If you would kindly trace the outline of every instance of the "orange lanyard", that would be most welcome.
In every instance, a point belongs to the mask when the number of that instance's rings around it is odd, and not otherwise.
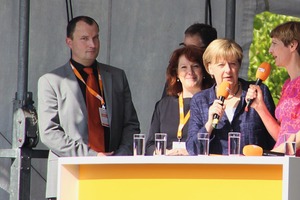
[[[190,109],[186,115],[185,117],[184,114],[184,110],[183,101],[183,97],[182,92],[179,96],[179,113],[180,119],[177,133],[177,137],[179,141],[182,137],[182,130],[187,121],[189,120],[190,116]]]
[[[98,80],[100,88],[101,95],[100,95],[86,84],[86,83],[76,68],[70,63],[70,64],[75,75],[75,76],[85,84],[89,92],[98,99],[100,100],[102,107],[104,107],[105,106],[105,102],[103,98],[102,99],[103,93],[103,84],[101,76],[99,72],[100,71],[97,66]]]

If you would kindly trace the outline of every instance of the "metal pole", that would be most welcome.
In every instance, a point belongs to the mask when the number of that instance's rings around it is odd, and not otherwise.
[[[19,0],[19,33],[18,66],[18,77],[17,90],[13,105],[13,116],[12,149],[0,149],[0,158],[11,158],[10,181],[10,186],[9,190],[10,196],[10,200],[30,200],[31,170],[31,158],[48,158],[48,150],[33,150],[32,147],[35,147],[38,141],[37,118],[36,110],[33,105],[32,97],[32,93],[28,92],[27,83],[28,85],[28,63],[29,41],[29,20],[30,0]]]
[[[107,22],[108,26],[107,39],[107,52],[106,63],[109,64],[110,64],[111,52],[111,43],[112,41],[111,36],[111,32],[112,26],[111,28],[112,12],[112,0],[109,0],[108,9],[108,18]]]
[[[28,0],[19,0],[19,39],[18,60],[18,80],[16,100],[22,101],[27,100],[26,99],[28,88],[27,89],[28,82],[27,77],[28,79],[28,63],[29,31],[29,15],[30,1]],[[21,102],[23,106],[26,102]]]
[[[17,138],[18,140],[18,133],[20,133],[19,127],[25,122],[21,120],[15,120],[18,118],[14,117],[13,123],[12,144],[12,148],[17,150],[16,157],[12,159],[11,171],[10,180],[10,200],[30,200],[30,183],[31,173],[30,171],[31,159],[29,155],[30,149],[19,148]],[[16,98],[14,101],[13,109],[14,115],[21,109],[26,105],[27,94],[28,76],[28,64],[29,30],[29,16],[30,0],[19,0],[19,31],[18,66],[18,78]]]
[[[235,13],[236,1],[234,0],[226,0],[226,16],[225,37],[229,39],[235,39]]]

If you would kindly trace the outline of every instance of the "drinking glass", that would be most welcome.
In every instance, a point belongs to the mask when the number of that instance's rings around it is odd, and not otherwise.
[[[165,133],[155,133],[155,154],[153,155],[166,155],[166,151],[167,139],[167,134]]]
[[[296,133],[286,133],[283,135],[284,139],[285,151],[285,156],[295,156],[296,150]]]
[[[239,132],[229,132],[228,135],[228,154],[231,155],[240,155],[240,147],[241,133]]]
[[[199,149],[198,155],[209,155],[209,133],[198,133],[197,136],[198,137]]]
[[[145,134],[134,134],[133,137],[133,155],[136,156],[141,156],[145,155]]]

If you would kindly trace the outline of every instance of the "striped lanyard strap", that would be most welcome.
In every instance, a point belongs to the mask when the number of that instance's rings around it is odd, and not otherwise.
[[[100,71],[98,67],[97,66],[98,80],[100,88],[100,91],[101,95],[99,94],[87,85],[85,81],[84,80],[81,75],[75,67],[70,63],[70,64],[75,75],[75,76],[85,84],[89,92],[98,99],[100,100],[102,107],[105,107],[105,102],[103,98],[103,84],[101,76],[99,71]]]
[[[180,119],[178,128],[177,135],[178,141],[180,141],[182,137],[182,130],[185,125],[189,119],[190,117],[190,109],[188,112],[184,117],[184,112],[183,97],[182,92],[179,96],[179,101],[178,99],[179,105],[179,119]]]

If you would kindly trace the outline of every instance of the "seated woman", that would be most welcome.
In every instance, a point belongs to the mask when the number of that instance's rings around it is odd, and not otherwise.
[[[275,142],[269,134],[257,112],[251,109],[247,112],[243,112],[246,106],[245,96],[251,82],[246,81],[238,77],[243,55],[242,49],[238,44],[231,40],[225,39],[216,39],[208,46],[203,55],[203,60],[206,71],[216,80],[216,85],[204,91],[193,96],[190,107],[191,111],[191,116],[189,126],[187,144],[187,149],[190,155],[197,155],[199,151],[197,135],[198,132],[208,132],[210,135],[210,154],[228,154],[228,132],[241,132],[241,150],[245,145],[252,144],[257,145],[265,149],[270,150],[273,146]],[[230,88],[229,96],[225,99],[224,103],[217,98],[216,91],[224,80],[230,83]],[[269,90],[263,83],[261,87],[266,104],[266,106],[270,113],[274,113],[275,106]],[[215,129],[213,126],[213,117],[215,113],[219,116],[219,121]]]
[[[146,155],[153,155],[155,147],[154,134],[160,132],[167,133],[167,155],[188,155],[188,154],[185,148],[185,142],[187,137],[188,123],[190,114],[189,113],[190,101],[193,95],[203,90],[212,86],[213,80],[206,71],[203,65],[202,58],[203,50],[195,46],[185,46],[174,51],[171,56],[167,70],[167,96],[163,98],[156,104],[149,133],[147,137],[146,148]]]
[[[286,80],[282,88],[281,96],[276,108],[275,113],[276,119],[266,108],[266,100],[263,98],[261,89],[257,86],[251,84],[246,97],[253,100],[251,107],[255,109],[262,119],[269,132],[276,141],[273,151],[283,152],[285,151],[283,133],[297,133],[297,147],[298,151],[296,155],[300,156],[300,22],[291,21],[280,25],[273,29],[270,34],[272,41],[269,51],[274,57],[276,65],[286,68],[290,78]]]

